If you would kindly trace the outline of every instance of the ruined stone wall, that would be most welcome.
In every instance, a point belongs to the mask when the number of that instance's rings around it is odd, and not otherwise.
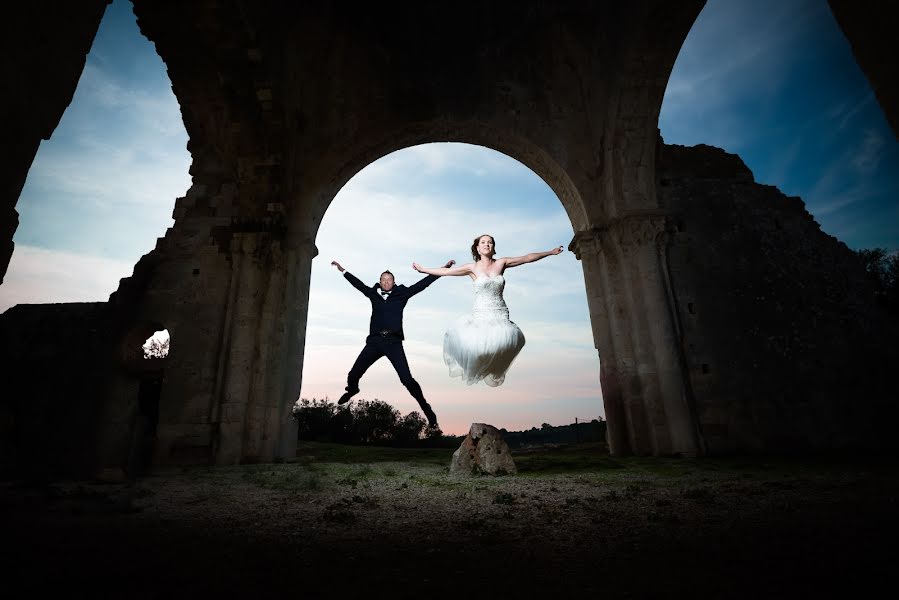
[[[860,262],[845,244],[821,231],[798,197],[787,197],[773,187],[755,183],[751,172],[738,157],[708,146],[687,147],[663,145],[658,152],[658,192],[664,208],[671,211],[671,240],[668,257],[675,312],[701,431],[710,451],[751,450],[780,451],[850,447],[881,447],[893,445],[887,431],[896,422],[899,391],[894,375],[899,324],[878,306]]]
[[[160,323],[168,330],[171,337],[168,369],[163,383],[159,411],[159,442],[156,449],[158,462],[208,462],[212,459],[211,422],[213,385],[222,337],[221,330],[228,287],[231,279],[228,261],[209,240],[209,232],[205,227],[170,232],[157,245],[155,250],[139,262],[132,277],[122,281],[119,288],[111,297],[111,301],[132,315],[132,321],[148,320]]]
[[[3,392],[0,396],[1,449],[0,456],[3,466],[25,476],[41,478],[59,475],[94,476],[104,464],[106,457],[102,456],[106,399],[104,389],[109,368],[112,333],[109,306],[105,303],[74,303],[70,304],[18,305],[0,315],[0,355],[3,367]]]
[[[172,348],[171,363],[163,389],[156,463],[177,463],[214,460],[226,464],[292,454],[289,411],[290,393],[284,394],[284,369],[300,365],[282,365],[277,358],[286,355],[283,344],[295,311],[305,316],[305,307],[286,301],[290,289],[308,287],[308,278],[295,283],[297,256],[312,248],[310,238],[285,239],[282,156],[285,146],[281,108],[272,92],[272,66],[263,60],[254,26],[235,1],[203,3],[134,2],[140,28],[155,45],[167,66],[190,140],[192,186],[185,196],[174,201],[174,224],[141,271],[116,294],[141,318],[164,321],[179,343]],[[135,285],[145,291],[136,295],[124,291]]]

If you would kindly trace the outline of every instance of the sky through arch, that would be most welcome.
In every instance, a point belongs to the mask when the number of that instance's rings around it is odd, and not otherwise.
[[[411,147],[385,156],[360,171],[340,190],[326,213],[316,239],[319,255],[313,262],[302,393],[305,398],[339,397],[345,385],[345,376],[365,342],[370,312],[368,301],[341,277],[329,261],[336,260],[365,283],[373,284],[384,269],[392,270],[398,283],[410,284],[422,277],[411,268],[412,261],[437,267],[449,259],[469,263],[473,237],[487,232],[495,237],[500,256],[513,256],[567,245],[574,233],[560,200],[543,180],[518,161],[485,147],[458,143],[437,143]],[[561,425],[602,415],[598,357],[593,345],[581,264],[567,250],[562,254],[508,270],[505,295],[511,318],[521,327],[528,342],[501,387],[469,386],[449,377],[442,358],[442,336],[453,320],[469,312],[474,296],[469,277],[443,277],[409,302],[404,319],[405,346],[413,376],[420,382],[446,433],[464,433],[472,422],[486,422],[509,429],[529,428],[544,422]],[[404,413],[419,409],[384,358],[363,377],[359,398],[385,400]]]
[[[684,145],[709,144],[739,155],[752,171],[758,183],[777,186],[784,194],[801,197],[823,230],[854,249],[881,247],[899,251],[899,143],[825,0],[708,0],[686,39],[673,68],[661,109],[659,127],[665,142]]]

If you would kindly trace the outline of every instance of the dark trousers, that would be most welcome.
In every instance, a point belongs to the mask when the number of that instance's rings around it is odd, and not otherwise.
[[[421,388],[417,381],[412,377],[402,343],[402,340],[395,336],[383,337],[379,335],[368,335],[365,346],[358,356],[347,377],[347,391],[354,393],[359,392],[359,382],[361,378],[371,365],[382,357],[386,356],[393,366],[399,377],[401,382],[416,400],[430,422],[434,416],[432,409],[425,399]]]

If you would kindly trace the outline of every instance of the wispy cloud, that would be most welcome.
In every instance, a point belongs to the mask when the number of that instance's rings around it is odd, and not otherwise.
[[[805,193],[809,211],[817,217],[825,217],[855,204],[870,201],[882,191],[881,185],[867,176],[877,169],[881,160],[886,143],[881,133],[872,129],[866,129],[847,147],[840,154],[821,166],[820,174],[809,189]]]
[[[668,143],[688,144],[708,143],[735,152],[743,151],[751,141],[765,134],[767,127],[759,127],[775,107],[798,54],[812,51],[807,44],[809,33],[828,16],[826,7],[810,2],[739,2],[732,0],[710,0],[699,15],[679,54],[667,86],[660,117],[660,128]]]
[[[185,133],[180,110],[172,110],[173,104],[177,108],[177,101],[170,87],[144,87],[126,86],[113,74],[93,60],[89,60],[86,64],[79,81],[78,88],[82,103],[86,110],[92,111],[97,110],[131,115],[130,123],[139,129],[136,133],[153,133],[167,137],[183,138]],[[91,128],[92,120],[81,123],[82,127]],[[81,104],[74,105],[76,114],[81,113]]]
[[[843,129],[854,120],[854,118],[874,100],[874,95],[873,90],[868,89],[861,92],[861,98],[846,110],[847,103],[843,103],[829,116],[833,119],[840,118],[838,128]]]
[[[522,173],[518,163],[512,159],[489,149],[481,147],[454,143],[430,143],[411,147],[388,155],[366,167],[366,181],[375,186],[386,180],[390,181],[395,172],[404,172],[410,177],[433,177],[451,174],[481,177],[489,175],[494,178],[509,177],[519,178],[526,177],[537,177],[534,173]]]
[[[660,129],[666,142],[689,145],[707,143],[739,154],[760,183],[777,185],[785,194],[801,196],[822,229],[855,247],[871,245],[867,238],[883,240],[888,235],[871,215],[882,213],[894,203],[899,186],[899,145],[886,123],[868,83],[858,67],[847,42],[825,2],[814,0],[777,1],[709,0],[687,38],[674,67],[660,115]]]
[[[176,197],[185,193],[190,184],[190,156],[186,150],[187,139],[177,102],[170,89],[157,89],[152,92],[124,89],[110,76],[88,62],[79,84],[72,106],[65,114],[60,126],[38,155],[27,182],[36,189],[22,193],[62,193],[82,196],[89,202],[104,206],[130,204],[158,205],[164,203],[171,207]]]
[[[178,103],[166,81],[164,67],[149,43],[144,40],[138,49],[155,63],[161,75],[148,80],[134,79],[113,71],[96,57],[101,49],[95,48],[89,55],[72,102],[49,141],[43,141],[30,171],[17,206],[20,216],[20,225],[15,237],[17,244],[71,251],[83,255],[100,256],[135,261],[154,246],[156,241],[173,222],[171,216],[175,198],[184,194],[190,185],[190,156],[186,149],[187,136],[182,123]]]
[[[853,166],[863,174],[869,173],[876,169],[880,161],[885,144],[885,139],[881,133],[872,129],[866,129],[857,149],[856,147],[852,161]]]
[[[767,181],[775,185],[782,186],[788,179],[791,173],[795,168],[800,157],[800,151],[802,147],[802,138],[799,136],[785,147],[776,149],[773,153],[772,159],[767,171]]]
[[[134,266],[131,262],[17,245],[3,283],[0,287],[0,312],[18,304],[106,301],[109,295],[118,288],[119,280],[132,274]]]

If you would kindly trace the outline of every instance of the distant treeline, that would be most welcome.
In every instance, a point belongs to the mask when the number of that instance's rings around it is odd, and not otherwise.
[[[504,438],[511,448],[521,448],[531,446],[537,446],[549,444],[571,444],[591,442],[606,442],[606,421],[599,418],[586,422],[580,422],[567,425],[555,426],[545,423],[539,429],[534,427],[529,430],[519,431],[513,431],[501,430]]]
[[[404,416],[390,404],[379,400],[355,400],[344,406],[339,406],[327,399],[302,399],[294,405],[292,415],[298,424],[298,440],[317,441],[351,444],[402,446],[429,446],[440,445],[441,441],[450,442],[438,431],[428,430],[426,421],[419,412],[411,412]]]
[[[293,409],[293,417],[298,423],[298,440],[358,444],[409,447],[457,447],[465,436],[447,436],[438,431],[428,430],[426,420],[417,412],[411,412],[404,416],[390,404],[379,400],[355,400],[341,407],[327,399],[300,399]],[[511,448],[518,448],[549,444],[568,444],[605,441],[605,421],[600,418],[591,421],[556,427],[545,422],[539,429],[535,427],[524,431],[509,431],[502,429],[503,436]]]

